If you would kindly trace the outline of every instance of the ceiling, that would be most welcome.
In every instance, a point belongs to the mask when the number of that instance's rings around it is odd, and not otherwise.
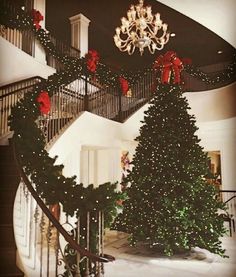
[[[160,2],[172,8],[193,19],[217,34],[232,45],[234,47],[236,47],[236,36],[235,32],[236,20],[235,14],[236,8],[236,1],[234,0],[199,0],[198,1],[194,0],[157,0]]]
[[[131,4],[137,4],[139,0],[72,0],[68,1],[60,0],[48,0],[46,8],[46,28],[54,35],[58,38],[70,42],[70,26],[69,17],[77,14],[82,13],[91,20],[89,27],[89,49],[96,49],[99,53],[104,62],[108,64],[115,69],[117,68],[138,69],[150,66],[157,56],[164,53],[168,50],[172,50],[176,51],[179,57],[191,58],[195,66],[202,66],[232,61],[232,57],[236,50],[228,43],[211,31],[188,17],[155,0],[145,0],[144,5],[151,5],[153,13],[159,12],[163,21],[168,24],[168,29],[177,35],[175,37],[171,37],[169,42],[165,46],[163,50],[157,52],[153,55],[146,51],[142,57],[137,50],[131,57],[126,53],[122,52],[114,45],[113,36],[115,33],[115,28],[121,25],[120,18],[125,16]],[[221,50],[221,54],[216,53]]]

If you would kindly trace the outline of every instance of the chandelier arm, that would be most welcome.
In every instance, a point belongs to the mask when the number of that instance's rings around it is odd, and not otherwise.
[[[131,51],[127,50],[129,55],[132,55],[134,53],[135,49],[135,47],[133,43],[131,43],[132,46]]]
[[[133,44],[132,40],[130,39],[126,41],[125,40],[123,45],[120,45],[119,49],[122,49],[127,48],[128,45],[132,43]],[[124,51],[126,51],[125,49]]]
[[[165,31],[163,31],[163,35],[162,36],[158,38],[153,32],[150,32],[149,36],[147,36],[151,39],[154,39],[158,44],[162,45],[166,44],[169,40],[169,33]],[[161,50],[163,48],[162,46]],[[158,50],[160,50],[159,48]]]
[[[131,34],[132,33],[130,33],[133,28],[135,28],[135,24],[133,23],[134,24],[130,24],[129,27],[126,28],[126,33],[123,34],[127,34],[130,38]]]
[[[149,43],[148,48],[151,54],[155,54],[154,53],[156,49],[156,47],[153,49],[154,48],[150,47],[151,43],[150,45]]]
[[[151,42],[148,46],[149,51],[153,54],[154,54],[155,50],[162,50],[164,46],[164,43],[161,43],[158,39],[150,37],[149,37],[151,41]],[[153,44],[155,44],[155,48],[154,49],[150,46]]]
[[[161,37],[160,38],[160,39],[166,36],[167,36],[168,32],[167,31],[163,29],[163,26],[159,27],[159,25],[157,31],[162,29],[163,33]],[[156,37],[155,31],[154,33],[153,30],[150,28],[153,27],[154,29],[154,27],[152,24],[151,27],[148,25],[147,26],[147,27],[149,31],[150,34],[154,37]]]

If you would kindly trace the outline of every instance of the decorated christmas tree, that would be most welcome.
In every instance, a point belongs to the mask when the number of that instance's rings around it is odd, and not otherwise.
[[[124,203],[123,211],[116,219],[113,225],[113,229],[129,233],[132,245],[141,242],[167,255],[172,255],[181,251],[189,250],[193,247],[200,247],[223,256],[224,252],[219,239],[224,233],[223,221],[218,214],[218,210],[223,208],[222,204],[215,198],[216,191],[212,185],[208,184],[205,178],[208,172],[208,158],[199,144],[200,140],[195,133],[197,129],[194,116],[188,113],[189,106],[186,99],[182,94],[181,85],[172,83],[180,83],[176,78],[168,83],[163,79],[166,72],[162,72],[162,82],[157,86],[154,98],[151,100],[149,108],[145,113],[143,124],[140,129],[140,133],[136,140],[138,144],[132,163],[134,167],[126,179],[131,184],[127,190],[128,198]]]

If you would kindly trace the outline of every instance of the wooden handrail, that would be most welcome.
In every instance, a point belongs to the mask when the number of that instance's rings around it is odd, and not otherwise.
[[[14,156],[17,165],[17,169],[21,177],[27,188],[39,206],[48,218],[58,231],[70,245],[73,249],[77,250],[82,256],[84,256],[88,257],[91,261],[98,262],[108,262],[113,261],[116,259],[112,256],[104,254],[107,258],[105,258],[101,256],[96,255],[85,249],[80,246],[67,232],[59,222],[51,213],[50,211],[41,199],[32,185],[20,164],[19,158],[17,156],[14,141],[12,144]]]
[[[223,192],[236,193],[236,190],[219,190],[220,193]]]

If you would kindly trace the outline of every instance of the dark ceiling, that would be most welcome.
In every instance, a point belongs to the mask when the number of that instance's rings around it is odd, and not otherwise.
[[[120,18],[125,16],[131,4],[137,4],[139,0],[72,0],[68,1],[62,0],[48,0],[46,10],[46,28],[54,35],[58,38],[70,42],[70,23],[68,18],[74,15],[81,13],[91,20],[89,27],[89,48],[97,50],[104,62],[115,68],[141,68],[150,66],[157,56],[164,53],[168,50],[172,50],[176,51],[179,57],[191,58],[194,65],[201,66],[231,61],[236,49],[218,36],[198,23],[178,12],[154,0],[148,0],[144,1],[144,6],[151,5],[153,13],[159,12],[163,21],[168,24],[168,29],[177,35],[175,37],[171,37],[169,42],[165,46],[163,50],[157,52],[153,55],[146,50],[142,57],[136,49],[134,54],[130,56],[125,52],[120,52],[118,48],[114,45],[113,36],[115,33],[115,28],[121,25]],[[216,53],[221,50],[221,54]]]

